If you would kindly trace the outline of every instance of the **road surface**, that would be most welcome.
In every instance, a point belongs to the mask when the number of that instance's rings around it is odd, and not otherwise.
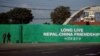
[[[54,44],[50,43],[45,43],[43,44],[0,44],[0,56],[100,56],[100,44],[98,43],[52,43]]]

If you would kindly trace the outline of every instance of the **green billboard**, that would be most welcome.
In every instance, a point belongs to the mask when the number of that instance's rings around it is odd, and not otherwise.
[[[26,38],[22,40],[25,42],[28,40],[30,42],[100,42],[100,26],[85,26],[71,25],[25,25],[27,26],[23,26],[23,37]]]
[[[1,25],[0,26],[0,43],[3,43],[3,34],[6,33],[6,34],[10,33],[11,35],[11,42],[16,43],[16,41],[20,41],[21,36],[21,32],[20,25],[9,25],[3,24]],[[6,43],[7,41],[7,39],[9,38],[5,38]]]
[[[11,35],[11,42],[14,43],[18,42],[29,43],[36,43],[34,42],[42,43],[47,42],[45,43],[49,42],[53,42],[51,43],[56,42],[100,42],[100,26],[93,26],[89,25],[91,26],[81,25],[83,26],[77,25],[48,25],[40,24],[42,25],[27,24],[19,25],[21,24],[17,25],[19,24],[12,24],[8,25],[0,25],[0,43],[3,43],[3,35],[5,32],[8,33],[8,31]]]

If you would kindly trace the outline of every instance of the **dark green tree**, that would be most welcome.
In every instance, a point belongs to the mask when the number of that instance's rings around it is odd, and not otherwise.
[[[9,18],[7,14],[5,13],[0,13],[0,24],[8,24],[9,22]]]
[[[15,8],[7,12],[7,14],[9,17],[10,21],[14,24],[26,24],[30,22],[30,20],[31,22],[34,17],[32,15],[31,10],[24,8]]]
[[[69,7],[59,6],[60,7],[55,8],[53,12],[51,12],[51,17],[53,24],[63,24],[66,19],[70,17],[71,13],[70,12],[70,8]]]

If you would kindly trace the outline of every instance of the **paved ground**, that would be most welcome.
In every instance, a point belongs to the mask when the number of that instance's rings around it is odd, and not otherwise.
[[[0,56],[100,56],[100,43],[44,43],[40,44],[36,43],[37,44],[32,43],[34,44],[0,44]]]

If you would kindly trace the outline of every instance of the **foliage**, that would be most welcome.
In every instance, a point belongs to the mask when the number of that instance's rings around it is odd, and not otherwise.
[[[8,15],[5,13],[0,13],[0,24],[8,24],[9,22]]]
[[[5,13],[0,13],[0,23],[3,24],[10,24],[8,23],[13,24],[26,24],[30,22],[30,20],[31,22],[34,17],[32,15],[31,10],[24,8],[15,8],[13,9],[12,9],[9,11]]]
[[[63,24],[66,19],[70,17],[71,13],[70,12],[70,8],[68,7],[60,6],[56,8],[55,8],[53,12],[51,12],[51,18],[53,23],[56,24]]]

